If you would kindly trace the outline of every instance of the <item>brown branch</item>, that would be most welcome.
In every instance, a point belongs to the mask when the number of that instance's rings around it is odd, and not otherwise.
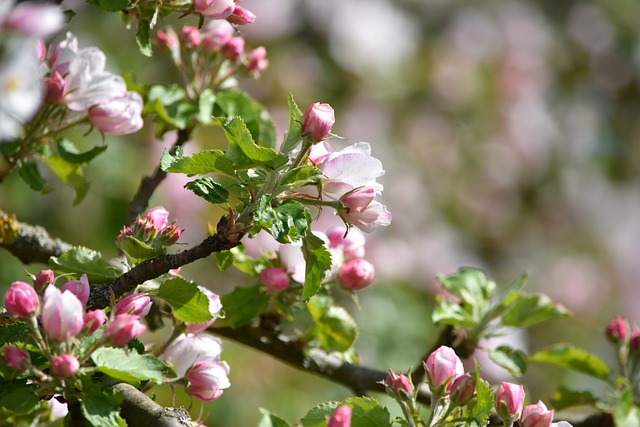
[[[112,386],[122,394],[123,400],[120,410],[120,414],[125,420],[130,427],[178,427],[191,426],[191,419],[188,413],[184,409],[178,408],[166,408],[158,404],[146,395],[130,384],[124,383],[120,383]]]
[[[129,209],[126,224],[131,225],[135,221],[136,217],[144,211],[148,206],[149,201],[155,190],[165,178],[167,174],[159,165],[152,176],[144,177],[141,182],[137,192],[129,205]],[[172,147],[171,152],[175,151],[175,148],[183,145],[189,138],[189,131],[185,130],[179,130],[178,132],[176,141]]]

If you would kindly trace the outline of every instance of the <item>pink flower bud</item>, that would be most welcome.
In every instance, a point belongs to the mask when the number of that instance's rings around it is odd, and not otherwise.
[[[207,18],[214,19],[224,19],[231,15],[236,7],[234,0],[194,0],[193,3],[195,10]]]
[[[10,287],[5,294],[4,303],[5,308],[11,316],[24,319],[28,318],[36,313],[38,309],[40,301],[37,293],[33,286],[27,283],[18,281],[12,283]]]
[[[35,277],[34,286],[37,292],[40,293],[44,291],[48,286],[54,284],[55,278],[54,272],[48,269],[47,270],[43,270],[38,273]]]
[[[180,37],[184,44],[189,47],[196,47],[200,45],[202,41],[200,30],[198,28],[189,26],[184,26],[181,31]]]
[[[310,105],[304,114],[303,125],[302,124],[304,134],[309,134],[314,142],[322,141],[328,137],[335,122],[334,110],[329,104],[316,102],[316,103]]]
[[[538,401],[536,404],[528,405],[523,408],[520,423],[520,427],[550,427],[553,421],[554,410],[548,410],[542,401]]]
[[[7,29],[11,29],[19,32],[27,36],[38,38],[45,38],[53,34],[62,28],[65,23],[65,18],[61,8],[57,5],[32,2],[24,2],[26,3],[17,4],[5,19],[1,26]]]
[[[75,375],[78,371],[80,367],[80,363],[76,357],[70,354],[62,354],[54,359],[51,364],[51,370],[54,375],[62,378],[66,378]]]
[[[244,51],[245,41],[242,37],[238,36],[232,38],[222,46],[221,51],[222,55],[229,60],[234,61],[240,57]]]
[[[165,246],[170,246],[176,243],[179,239],[183,231],[182,229],[178,228],[174,221],[165,227],[159,234],[156,239],[156,244],[161,244]]]
[[[163,206],[157,206],[148,210],[144,218],[150,220],[154,227],[157,232],[160,232],[164,227],[168,225],[169,221],[168,219],[170,214]]]
[[[175,36],[172,32],[165,32],[159,29],[156,34],[158,41],[159,46],[166,49],[170,50],[178,46],[178,41]]]
[[[272,267],[264,269],[259,276],[259,281],[267,287],[267,291],[271,293],[278,292],[285,290],[289,287],[290,283],[290,278],[285,269],[278,267]]]
[[[66,87],[66,83],[62,76],[57,71],[53,71],[51,77],[45,78],[46,93],[45,100],[50,102],[59,103],[62,101]]]
[[[116,135],[122,135],[134,133],[138,131],[142,128],[144,123],[141,115],[143,106],[143,102],[142,97],[136,92],[128,91],[123,95],[117,96],[103,103],[97,104],[89,109],[89,120],[91,124],[103,132]]]
[[[71,280],[64,284],[61,288],[62,292],[68,291],[75,295],[79,299],[83,306],[83,308],[86,307],[90,294],[90,285],[86,274],[83,274],[80,280]]]
[[[44,300],[41,319],[43,329],[50,338],[62,342],[76,336],[82,330],[84,323],[83,319],[84,309],[80,300],[72,292],[63,292],[51,284],[45,291],[43,299]]]
[[[4,348],[4,356],[9,367],[19,372],[25,371],[30,365],[30,358],[29,354],[25,351],[17,347],[11,345]]]
[[[455,405],[462,406],[469,402],[473,397],[475,391],[476,385],[475,379],[471,375],[464,373],[456,378],[448,384],[447,389],[450,395],[450,399]]]
[[[217,399],[223,394],[223,390],[231,386],[228,378],[229,370],[229,366],[224,362],[216,362],[202,361],[194,364],[189,370],[187,374],[187,392],[192,396],[202,401],[212,401]]]
[[[141,334],[146,330],[146,326],[139,321],[137,316],[126,314],[121,314],[116,316],[107,326],[105,330],[105,334],[109,339],[110,343],[115,346],[125,346],[127,343]]]
[[[46,59],[47,49],[46,45],[42,39],[38,39],[37,44],[37,54],[40,61],[44,61]]]
[[[636,352],[640,351],[640,329],[635,329],[635,330],[631,332],[629,345],[632,352]]]
[[[388,374],[385,380],[385,386],[392,389],[395,394],[401,396],[400,391],[401,389],[409,395],[412,395],[413,391],[413,388],[410,381],[408,377],[403,374],[398,374],[390,369]]]
[[[432,391],[436,391],[441,392],[448,383],[464,373],[463,365],[453,349],[446,346],[442,346],[430,354],[426,362],[423,362],[427,377],[427,381]]]
[[[345,288],[353,290],[359,290],[369,285],[373,282],[375,275],[375,270],[373,265],[364,259],[359,258],[346,262],[340,269],[338,273],[338,282]]]
[[[257,16],[251,12],[243,7],[238,5],[236,5],[233,12],[227,19],[231,23],[237,25],[244,25],[249,24],[254,22]]]
[[[369,186],[368,186],[358,188],[347,193],[340,198],[340,200],[346,208],[346,214],[355,213],[360,213],[365,211],[374,199],[376,195],[376,188]]]
[[[106,322],[106,315],[104,310],[99,309],[89,311],[85,314],[83,318],[84,328],[88,334],[92,334],[101,326]]]
[[[619,344],[627,338],[629,327],[627,320],[619,316],[618,316],[608,324],[606,331],[607,338],[614,344]]]
[[[126,314],[134,316],[139,319],[145,317],[150,311],[152,304],[151,298],[141,293],[137,293],[126,296],[117,302],[115,309],[116,315]]]
[[[268,67],[269,63],[266,57],[266,49],[261,46],[254,49],[248,53],[247,58],[248,62],[246,66],[246,71],[253,74],[256,78],[260,76]]]
[[[211,52],[218,52],[232,37],[235,32],[234,28],[227,20],[214,20],[209,22],[205,28],[205,31],[203,43],[206,49]]]
[[[338,407],[330,419],[328,423],[327,427],[351,427],[352,411],[351,406],[343,405]]]
[[[188,333],[196,334],[202,332],[207,329],[214,323],[219,315],[222,308],[221,300],[219,296],[208,289],[198,285],[199,290],[206,294],[209,300],[209,310],[213,317],[212,319],[206,322],[197,324],[187,324],[185,330]]]
[[[170,344],[165,350],[160,357],[170,365],[178,377],[184,377],[188,369],[197,362],[203,361],[216,362],[220,361],[220,356],[223,349],[223,344],[221,340],[208,334],[188,334],[181,335]]]
[[[522,385],[503,382],[496,393],[496,398],[495,407],[497,415],[504,421],[512,421],[519,418],[522,412],[525,395],[524,389]]]
[[[363,258],[365,254],[365,247],[366,239],[363,233],[358,229],[352,227],[346,235],[346,227],[336,227],[329,231],[328,236],[331,248],[335,248],[342,247],[343,255],[346,262],[357,258]]]

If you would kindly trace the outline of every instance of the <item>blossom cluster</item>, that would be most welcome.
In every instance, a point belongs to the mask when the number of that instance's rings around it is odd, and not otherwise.
[[[177,226],[175,221],[169,221],[169,213],[163,206],[158,206],[148,210],[144,217],[138,217],[132,227],[124,226],[118,236],[118,244],[121,250],[127,252],[127,247],[125,243],[127,237],[131,237],[142,243],[154,248],[170,246],[176,243],[179,239],[183,231]]]

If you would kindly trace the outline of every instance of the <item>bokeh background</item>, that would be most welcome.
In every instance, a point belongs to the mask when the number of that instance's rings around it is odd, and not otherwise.
[[[370,235],[366,257],[376,265],[376,283],[359,294],[359,304],[344,301],[362,326],[357,348],[364,364],[383,369],[405,370],[414,365],[437,337],[430,316],[434,295],[439,292],[435,274],[450,274],[462,266],[480,267],[503,288],[524,271],[530,273],[529,290],[546,293],[575,315],[503,340],[530,352],[555,342],[572,341],[613,361],[613,352],[601,334],[607,322],[618,313],[640,325],[638,281],[640,274],[640,3],[635,0],[554,1],[354,0],[245,0],[242,5],[257,14],[257,22],[241,29],[250,46],[265,45],[271,66],[259,81],[243,80],[240,85],[268,108],[282,133],[288,120],[287,93],[292,93],[302,109],[314,101],[329,102],[336,110],[336,147],[367,140],[385,168],[383,201],[394,215],[393,224]],[[115,238],[126,219],[127,205],[142,177],[152,172],[163,149],[174,141],[153,139],[153,127],[148,125],[140,134],[123,138],[108,136],[109,149],[88,168],[94,191],[78,206],[72,207],[73,192],[57,183],[49,195],[34,194],[14,175],[0,185],[0,207],[24,221],[46,226],[54,236],[116,256]],[[293,423],[319,402],[348,397],[351,391],[291,368],[253,351],[228,341],[223,356],[231,364],[231,387],[219,401],[205,405],[208,426],[256,426],[263,406]],[[158,50],[152,59],[141,56],[134,43],[135,28],[127,29],[120,18],[77,0],[62,3],[78,13],[69,26],[84,46],[96,46],[108,53],[108,67],[117,72],[135,70],[138,81],[149,84],[179,81],[167,56]],[[199,242],[220,216],[180,186],[185,180],[177,175],[163,184],[151,202],[166,206],[184,229],[187,246]],[[523,377],[532,399],[545,398],[561,383],[601,391],[603,385],[544,366],[534,367]],[[247,280],[237,272],[219,273],[210,259],[185,268],[185,275],[222,294]],[[0,251],[0,289],[24,277],[25,267],[4,251]],[[202,129],[186,151],[222,145],[219,129]],[[102,142],[96,132],[86,137],[80,131],[71,138],[88,146]],[[485,374],[497,381],[509,378],[506,373],[487,364]],[[175,26],[197,22],[188,19],[166,21]],[[166,387],[158,396],[171,402],[171,391]],[[32,265],[26,268],[35,273],[43,266]],[[180,393],[177,402],[190,405]]]

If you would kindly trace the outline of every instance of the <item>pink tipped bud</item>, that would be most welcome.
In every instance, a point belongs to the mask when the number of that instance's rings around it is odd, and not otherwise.
[[[89,311],[84,315],[83,320],[84,325],[83,327],[88,334],[92,334],[101,326],[106,322],[106,315],[104,310],[99,309]]]
[[[159,46],[166,49],[171,50],[178,46],[178,41],[173,33],[174,32],[165,32],[159,29],[156,34]]]
[[[18,281],[12,283],[10,287],[5,294],[4,303],[5,308],[11,316],[24,319],[28,318],[36,313],[39,307],[40,302],[39,297],[34,287],[27,283]]]
[[[9,367],[19,372],[25,371],[30,365],[30,358],[29,354],[25,351],[17,347],[13,346],[7,346],[4,350],[4,356]]]
[[[14,30],[28,36],[38,38],[44,38],[53,34],[63,27],[65,23],[65,18],[62,9],[57,5],[32,2],[24,2],[15,6],[8,16],[4,17],[3,28]]]
[[[60,342],[69,340],[79,334],[84,325],[83,317],[84,315],[84,308],[81,302],[76,295],[71,292],[63,292],[51,284],[44,292],[41,320],[43,328],[49,338],[53,339]]]
[[[310,105],[304,114],[303,125],[303,133],[309,134],[314,142],[318,142],[327,138],[335,122],[334,110],[329,104],[316,102],[316,103]]]
[[[290,278],[285,269],[277,267],[271,267],[266,269],[261,272],[259,278],[260,282],[266,286],[268,292],[279,292],[285,290],[289,287],[290,282]]]
[[[217,399],[223,394],[223,390],[231,386],[228,378],[229,370],[229,366],[224,362],[219,362],[201,361],[194,364],[192,368],[187,373],[187,392],[192,396],[202,401],[212,401]]]
[[[38,273],[35,278],[34,285],[35,288],[38,293],[42,293],[48,286],[54,284],[55,276],[53,270],[43,270]]]
[[[86,307],[90,294],[90,285],[86,274],[83,274],[80,280],[71,280],[64,284],[61,288],[62,292],[68,291],[75,295],[80,301],[84,307]]]
[[[554,410],[548,410],[542,401],[539,401],[535,404],[529,405],[523,408],[522,415],[520,422],[520,427],[551,427],[553,420]]]
[[[177,227],[173,221],[163,229],[160,233],[156,239],[156,242],[162,244],[166,246],[170,246],[176,243],[179,239],[183,231],[183,230]]]
[[[45,100],[50,102],[59,103],[62,101],[65,91],[66,83],[62,76],[57,71],[53,71],[52,76],[45,79],[46,93]]]
[[[473,397],[475,391],[476,385],[475,379],[471,375],[464,373],[456,378],[447,386],[447,390],[450,394],[450,399],[455,405],[462,406],[469,402]]]
[[[330,419],[328,423],[327,427],[351,427],[352,411],[351,406],[343,405],[338,407]]]
[[[237,60],[244,51],[245,41],[242,37],[238,36],[232,38],[222,46],[221,52],[224,57],[232,61]]]
[[[123,346],[141,334],[146,330],[146,326],[139,321],[137,316],[126,314],[120,314],[115,317],[108,325],[105,330],[105,334],[109,339],[110,343],[115,346]]]
[[[386,387],[391,388],[396,395],[401,396],[400,393],[405,392],[409,395],[412,395],[413,389],[411,382],[408,377],[403,374],[398,374],[390,369],[388,374],[385,380]]]
[[[441,392],[448,383],[464,373],[463,364],[452,348],[445,346],[441,346],[428,357],[427,361],[423,363],[427,376],[427,381],[432,391]]]
[[[346,229],[343,227],[338,227],[330,230],[328,236],[331,248],[335,248],[342,247],[344,259],[347,261],[358,258],[363,258],[365,255],[365,247],[366,239],[363,233],[358,228],[351,228],[345,236]]]
[[[510,422],[519,418],[522,412],[525,395],[524,389],[522,385],[503,382],[496,393],[496,399],[495,406],[496,412],[500,419],[506,422]]]
[[[141,293],[136,293],[124,297],[116,304],[115,311],[116,315],[126,314],[134,316],[139,319],[145,317],[150,311],[152,304],[151,298]]]
[[[268,67],[269,63],[266,57],[266,49],[261,46],[254,49],[248,53],[247,58],[248,62],[246,66],[246,71],[253,74],[256,78],[260,76]]]
[[[205,31],[203,43],[206,49],[211,52],[218,52],[232,37],[235,32],[234,28],[227,20],[214,20],[209,22],[205,28]]]
[[[182,28],[180,36],[181,39],[184,44],[189,47],[196,47],[200,45],[202,41],[201,33],[197,27],[186,26]]]
[[[632,352],[636,352],[640,351],[640,329],[636,329],[630,333],[630,341],[629,345]]]
[[[193,3],[195,10],[207,18],[214,19],[224,19],[231,15],[236,7],[234,0],[194,0]]]
[[[376,196],[376,189],[371,186],[364,186],[366,187],[361,187],[347,193],[340,198],[340,200],[343,204],[346,210],[345,214],[347,215],[355,213],[362,213],[367,209]]]
[[[608,324],[606,331],[606,336],[611,342],[615,344],[619,344],[625,340],[628,335],[629,325],[626,319],[618,316]]]
[[[78,372],[80,365],[78,359],[74,356],[70,354],[62,354],[54,359],[51,364],[51,370],[54,375],[62,378],[66,378],[74,375]]]
[[[359,258],[346,262],[340,269],[338,273],[338,282],[345,288],[353,290],[359,290],[369,285],[373,282],[375,275],[375,270],[373,265],[364,259]]]
[[[227,19],[231,23],[237,25],[244,25],[249,24],[254,22],[257,16],[242,6],[236,5],[233,12]]]
[[[150,220],[153,226],[157,232],[160,232],[163,228],[169,224],[169,217],[170,213],[162,206],[157,206],[148,210],[144,218]]]

